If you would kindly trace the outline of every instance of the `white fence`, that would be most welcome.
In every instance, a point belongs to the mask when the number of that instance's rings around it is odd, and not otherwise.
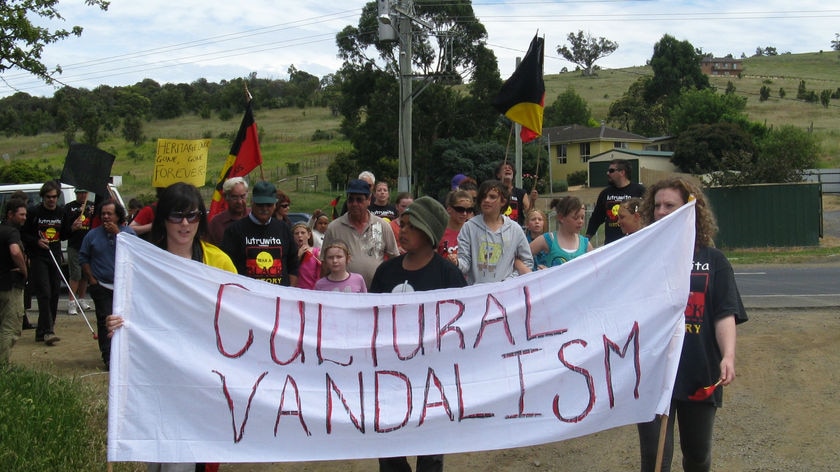
[[[827,193],[840,194],[840,169],[808,169],[803,172],[803,180],[810,182],[817,182],[821,183],[822,192]]]

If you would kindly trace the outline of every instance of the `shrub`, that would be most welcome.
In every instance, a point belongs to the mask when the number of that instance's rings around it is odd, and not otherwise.
[[[574,172],[567,175],[568,186],[586,185],[588,177],[588,172],[585,170],[580,170]]]

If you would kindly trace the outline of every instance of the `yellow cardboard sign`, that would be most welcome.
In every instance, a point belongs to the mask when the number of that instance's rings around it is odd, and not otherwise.
[[[153,187],[165,187],[178,182],[185,182],[200,187],[206,183],[206,173],[209,147],[211,139],[190,140],[158,139],[157,145],[152,183]]]

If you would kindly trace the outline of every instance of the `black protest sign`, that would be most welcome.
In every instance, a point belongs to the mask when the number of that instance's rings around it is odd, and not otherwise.
[[[61,176],[60,181],[92,192],[98,195],[105,196],[109,194],[107,186],[115,156],[91,145],[76,143],[70,145]]]

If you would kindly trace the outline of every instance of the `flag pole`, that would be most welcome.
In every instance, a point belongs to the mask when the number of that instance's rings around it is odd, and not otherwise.
[[[253,98],[253,97],[248,88],[247,83],[244,84],[244,89],[246,97],[246,106],[249,106]],[[264,171],[262,163],[259,164],[260,174],[260,180],[265,180],[264,173]]]
[[[664,454],[664,450],[665,442],[667,431],[667,427],[669,419],[668,415],[660,415],[661,424],[656,459],[655,472],[661,472],[662,468],[662,462]]]

